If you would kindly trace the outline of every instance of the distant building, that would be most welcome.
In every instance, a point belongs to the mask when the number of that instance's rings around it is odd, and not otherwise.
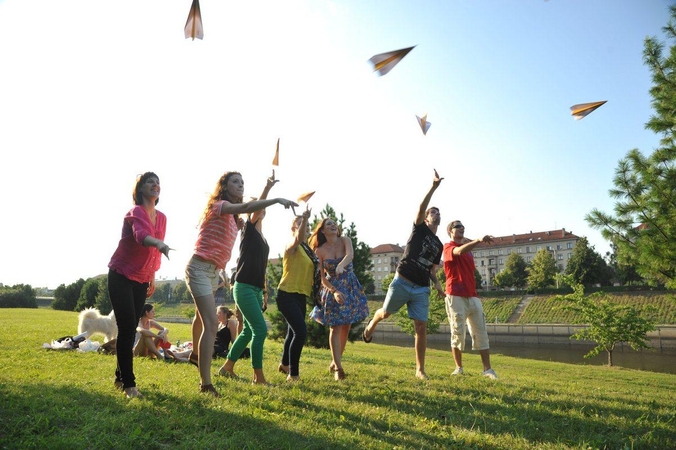
[[[482,278],[484,286],[488,288],[494,285],[493,280],[496,274],[504,270],[506,260],[513,251],[520,254],[526,262],[530,263],[539,249],[545,249],[552,254],[556,262],[559,272],[564,272],[571,257],[575,246],[580,238],[563,228],[558,230],[521,234],[514,234],[510,236],[495,237],[493,244],[481,243],[474,247],[473,252],[476,267]]]
[[[382,290],[382,281],[387,275],[394,274],[400,259],[404,252],[404,249],[397,244],[383,244],[372,248],[370,252],[373,265],[372,272],[374,278],[375,290],[375,294],[384,294],[387,292]]]

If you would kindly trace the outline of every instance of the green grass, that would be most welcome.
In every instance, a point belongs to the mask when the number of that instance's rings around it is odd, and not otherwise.
[[[194,365],[170,364],[143,358],[134,359],[137,383],[145,398],[129,400],[112,387],[115,356],[41,349],[43,343],[76,332],[77,313],[48,310],[5,309],[0,314],[0,448],[13,449],[53,448],[78,449],[136,448],[155,449],[270,449],[657,449],[676,448],[676,420],[673,397],[676,375],[597,366],[561,364],[493,355],[492,362],[501,379],[493,381],[480,376],[480,357],[469,351],[464,358],[467,375],[451,379],[452,362],[448,351],[428,350],[427,361],[428,382],[414,379],[413,349],[358,342],[347,346],[343,364],[349,377],[343,382],[334,382],[328,373],[329,351],[305,348],[301,362],[302,384],[287,384],[276,369],[281,349],[280,342],[266,341],[264,362],[268,379],[276,385],[269,388],[250,385],[250,360],[237,362],[236,371],[244,378],[238,382],[215,377],[213,381],[224,397],[215,399],[197,393],[198,377]],[[188,324],[169,324],[172,339],[190,340]],[[220,361],[213,364],[214,373]]]

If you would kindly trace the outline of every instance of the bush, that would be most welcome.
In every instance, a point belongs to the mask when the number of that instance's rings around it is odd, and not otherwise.
[[[38,308],[36,295],[34,289],[29,285],[20,284],[9,288],[6,287],[0,288],[0,308]]]

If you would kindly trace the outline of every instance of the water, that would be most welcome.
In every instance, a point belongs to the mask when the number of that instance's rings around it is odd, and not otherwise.
[[[607,365],[607,355],[605,351],[593,358],[584,358],[585,354],[593,347],[583,345],[539,346],[528,346],[520,345],[500,344],[491,346],[491,354],[499,354],[514,357],[582,365]],[[629,348],[613,351],[613,362],[614,366],[647,371],[676,374],[676,353],[663,353],[653,350],[634,351]],[[439,350],[448,350],[450,359],[450,343],[430,342],[427,347]],[[408,347],[413,345],[412,340],[383,343]],[[478,354],[478,352],[468,350],[467,354]]]

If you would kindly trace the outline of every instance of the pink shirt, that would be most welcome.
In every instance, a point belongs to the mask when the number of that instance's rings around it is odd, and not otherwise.
[[[126,214],[124,218],[121,238],[108,266],[109,268],[133,281],[144,283],[150,282],[154,279],[155,273],[160,267],[162,255],[157,248],[143,246],[143,241],[146,237],[150,236],[163,241],[166,233],[166,216],[156,209],[156,223],[153,225],[147,212],[142,206],[136,205]]]
[[[475,268],[474,260],[472,252],[470,251],[461,255],[453,255],[453,249],[461,246],[452,241],[444,245],[443,254],[445,277],[446,275],[446,294],[463,297],[477,297],[477,293],[475,283],[475,276],[474,272]]]
[[[214,204],[201,224],[197,241],[195,248],[195,254],[208,261],[212,261],[216,265],[218,269],[224,269],[227,263],[229,262],[237,235],[238,227],[233,215],[229,214],[221,215],[221,207],[225,200],[220,200]]]

